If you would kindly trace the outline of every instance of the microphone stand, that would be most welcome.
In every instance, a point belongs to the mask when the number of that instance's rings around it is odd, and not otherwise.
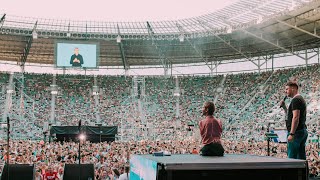
[[[270,142],[271,138],[267,137],[267,156],[270,156]],[[269,134],[270,130],[270,123],[268,123],[267,131]]]
[[[7,180],[9,180],[9,162],[10,164],[9,157],[9,149],[10,145],[9,147],[10,137],[10,122],[9,122],[10,120],[8,116],[7,117],[7,157],[6,161],[7,165]]]
[[[79,127],[78,125],[79,132],[78,136],[79,140],[79,144],[78,155],[78,159],[79,173],[79,180],[81,179],[81,161],[80,163],[81,159],[81,156],[80,158],[81,152],[81,141],[80,137],[81,133],[81,120],[79,120]]]

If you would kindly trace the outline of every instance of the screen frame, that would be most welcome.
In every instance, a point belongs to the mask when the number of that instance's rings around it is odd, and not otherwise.
[[[142,160],[146,162],[148,162],[152,164],[156,165],[155,174],[155,178],[154,176],[155,180],[157,180],[159,177],[158,178],[159,174],[159,169],[161,166],[161,164],[154,160],[152,160],[148,158],[145,157],[145,155],[138,154],[134,154],[130,159],[129,163],[130,165],[130,170],[129,175],[130,179],[133,179],[132,174],[134,173],[133,170],[132,166],[134,162],[132,162],[134,158],[135,160],[136,158],[136,162],[137,162],[141,163],[141,159]],[[139,173],[139,176],[141,179],[140,175]],[[137,161],[138,158],[139,161]]]
[[[100,61],[100,42],[96,41],[92,41],[78,40],[57,40],[57,38],[54,42],[54,68],[59,69],[85,69],[83,70],[90,69],[99,69]],[[57,53],[58,43],[73,44],[81,44],[96,45],[96,66],[94,67],[81,67],[63,66],[58,66],[57,61]]]
[[[286,131],[284,132],[288,133],[287,129],[281,128],[276,128],[272,131],[275,131],[273,132],[279,136],[278,133],[280,131]],[[276,143],[281,143],[286,144],[287,142],[287,138],[286,141],[278,142]],[[279,139],[278,137],[277,139]]]

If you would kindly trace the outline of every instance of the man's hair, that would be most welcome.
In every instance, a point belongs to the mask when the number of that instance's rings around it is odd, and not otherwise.
[[[114,175],[120,176],[120,172],[116,169],[113,169],[113,172],[116,174]]]
[[[215,111],[215,106],[213,102],[209,101],[208,101],[206,102],[205,102],[204,106],[207,111],[207,115],[213,115],[213,114]]]
[[[129,179],[129,175],[128,175],[130,171],[130,167],[129,166],[125,166],[124,170],[126,171],[124,171],[127,175],[128,180]]]
[[[130,169],[130,167],[128,166],[126,166],[124,167],[125,173],[129,173]]]
[[[286,86],[293,87],[297,89],[299,88],[297,87],[299,87],[297,83],[292,81],[290,81],[286,83]]]

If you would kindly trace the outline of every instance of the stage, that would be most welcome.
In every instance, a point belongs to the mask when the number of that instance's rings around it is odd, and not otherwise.
[[[133,155],[131,164],[132,171],[136,171],[130,173],[133,177],[140,173],[141,175],[145,175],[142,171],[150,172],[147,179],[154,179],[155,175],[157,180],[186,179],[242,179],[240,178],[249,179],[267,179],[271,180],[300,179],[302,180],[307,179],[307,162],[303,160],[286,159],[265,156],[243,155],[236,155],[228,154],[223,157],[205,157],[198,155],[178,155],[164,156],[142,155]],[[153,165],[153,169],[149,167]]]
[[[54,134],[55,135],[58,141],[62,142],[71,140],[74,141],[78,141],[78,137],[80,132],[86,135],[86,140],[92,142],[97,143],[106,141],[111,142],[115,140],[115,134],[116,136],[118,130],[117,126],[81,126],[80,131],[78,126],[52,126],[50,130],[50,136],[51,138]]]

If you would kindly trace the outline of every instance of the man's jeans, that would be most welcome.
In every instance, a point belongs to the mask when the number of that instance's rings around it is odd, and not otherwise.
[[[308,135],[308,133],[306,129],[304,128],[305,129],[297,130],[295,133],[294,138],[293,136],[293,141],[287,143],[287,152],[288,158],[299,159],[307,160],[306,159],[306,153],[305,148]],[[288,134],[289,136],[289,133]]]

